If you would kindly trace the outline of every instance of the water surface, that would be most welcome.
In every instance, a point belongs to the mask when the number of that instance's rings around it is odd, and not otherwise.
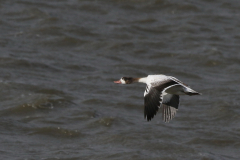
[[[226,1],[188,0],[182,1],[156,0],[144,1],[107,0],[97,1],[71,0],[34,1],[30,0],[14,0],[10,1],[2,0],[0,6],[1,19],[0,24],[0,124],[0,159],[42,159],[46,160],[63,159],[67,160],[90,159],[126,159],[143,160],[147,159],[158,160],[192,159],[207,160],[237,160],[240,156],[240,112],[239,105],[240,53],[240,2],[236,0]],[[143,77],[150,74],[164,74],[174,76],[181,80],[203,94],[202,96],[182,96],[180,106],[176,116],[170,123],[164,123],[160,113],[150,122],[145,121],[143,113],[143,95],[145,88],[145,84],[117,85],[112,82],[123,76]]]

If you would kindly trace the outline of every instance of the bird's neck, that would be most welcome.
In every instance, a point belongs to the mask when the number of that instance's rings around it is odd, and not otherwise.
[[[146,83],[147,79],[147,77],[142,77],[144,78],[134,78],[134,82],[145,83]]]

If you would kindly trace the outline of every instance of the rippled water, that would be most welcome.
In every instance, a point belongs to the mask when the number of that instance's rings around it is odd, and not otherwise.
[[[27,0],[2,0],[0,4],[0,90],[0,155],[1,159],[42,159],[46,160],[63,159],[67,160],[90,159],[126,159],[143,160],[147,159],[168,160],[182,159],[219,160],[240,159],[240,107],[239,103],[240,55],[240,1],[236,0],[225,1],[199,0],[172,1],[166,0],[128,0],[104,0],[100,1],[66,0],[39,1]],[[123,76],[142,77],[150,74],[164,74],[174,76],[188,84],[194,89],[202,93],[202,96],[182,96],[180,106],[176,117],[169,123],[164,123],[160,113],[149,123],[143,117],[143,95],[145,88],[144,84],[117,85],[112,82]]]

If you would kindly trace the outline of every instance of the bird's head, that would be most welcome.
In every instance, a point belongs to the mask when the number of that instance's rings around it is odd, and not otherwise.
[[[129,84],[133,83],[134,79],[131,77],[122,77],[120,80],[116,81],[114,81],[114,83],[121,84]]]

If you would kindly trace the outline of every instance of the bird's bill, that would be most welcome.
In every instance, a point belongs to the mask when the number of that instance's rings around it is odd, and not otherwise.
[[[114,81],[114,83],[121,84],[121,81],[119,79],[118,81]]]

